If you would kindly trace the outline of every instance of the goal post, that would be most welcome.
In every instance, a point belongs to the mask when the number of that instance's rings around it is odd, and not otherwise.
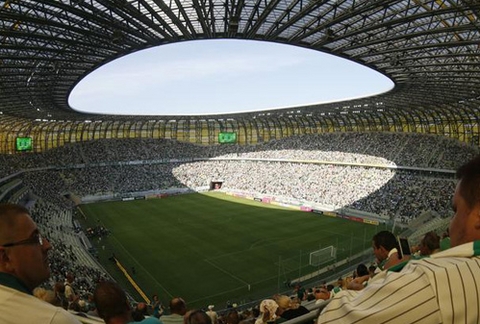
[[[332,245],[322,249],[311,252],[309,258],[309,264],[316,267],[329,262],[335,259],[336,257],[336,253],[337,249]]]

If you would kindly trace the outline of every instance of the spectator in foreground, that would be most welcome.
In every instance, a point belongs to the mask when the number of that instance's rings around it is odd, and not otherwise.
[[[200,310],[193,310],[195,311],[190,311],[185,314],[184,319],[184,324],[212,324],[210,316],[205,313],[204,311]]]
[[[56,282],[54,285],[53,290],[56,296],[56,298],[58,305],[66,310],[68,309],[68,301],[65,296],[65,288],[64,283],[60,282]]]
[[[480,224],[480,155],[457,170],[458,181],[453,200],[454,214],[449,229],[452,248],[435,254],[428,258],[410,261],[398,272],[384,271],[376,275],[365,289],[359,292],[351,291],[339,293],[322,312],[316,323],[380,323],[464,323],[469,324],[480,323],[480,295],[478,289],[480,285]]]
[[[241,320],[239,324],[254,324],[256,320],[260,314],[259,308],[257,307],[253,307],[250,311],[250,309],[245,310],[242,315],[243,315],[243,319]]]
[[[319,304],[325,301],[330,299],[330,293],[327,288],[323,287],[316,287],[314,291],[315,301],[316,299],[315,304]]]
[[[374,235],[372,244],[374,253],[376,258],[377,258],[379,270],[383,270],[388,269],[393,266],[400,263],[401,259],[399,255],[397,247],[398,247],[396,238],[394,234],[388,231],[381,231]]]
[[[289,320],[303,315],[309,313],[308,309],[301,305],[297,298],[292,299],[288,296],[284,295],[280,295],[275,298],[275,300],[279,306],[276,314],[286,320]]]
[[[376,273],[375,272],[377,268],[375,265],[370,265],[368,268],[369,274],[371,279],[372,278],[374,277]]]
[[[184,316],[187,312],[187,309],[185,301],[181,298],[177,297],[171,300],[169,306],[170,311],[170,315],[163,315],[162,318],[162,322],[165,324],[183,324],[184,320]]]
[[[339,292],[345,289],[346,289],[345,282],[345,281],[341,276],[337,281],[335,286],[334,286],[330,292],[332,297]]]
[[[423,256],[428,256],[438,252],[440,252],[440,238],[435,232],[431,231],[431,232],[426,233],[420,243],[420,255]]]
[[[260,314],[257,318],[255,322],[255,324],[262,324],[271,323],[275,322],[275,321],[277,317],[276,313],[278,308],[278,304],[272,299],[264,299],[260,304],[259,308]]]
[[[75,276],[71,273],[67,273],[64,284],[65,289],[64,294],[65,292],[65,297],[70,305],[71,304],[78,298],[75,292],[74,286]]]
[[[447,229],[442,235],[442,237],[440,241],[440,250],[443,251],[449,249],[451,246],[449,231],[448,227]]]
[[[233,304],[234,307],[230,309],[226,315],[225,317],[224,315],[223,322],[225,324],[239,324],[240,320],[240,317],[238,312],[236,309],[236,304]]]
[[[50,242],[40,234],[36,224],[31,218],[28,210],[22,206],[11,204],[0,204],[0,211],[0,322],[5,324],[12,323],[48,323],[53,324],[62,323],[80,323],[75,317],[63,309],[38,299],[32,295],[33,290],[39,285],[47,280],[50,276],[48,253],[52,248]]]
[[[218,316],[217,312],[214,311],[214,305],[209,305],[208,307],[208,311],[206,313],[211,319],[212,324],[217,324],[218,322]]]
[[[55,303],[57,302],[56,297],[54,291],[45,289],[45,288],[38,287],[33,290],[33,295],[39,299],[44,301],[55,306],[62,306]]]
[[[300,301],[303,301],[306,297],[306,292],[305,288],[304,288],[298,283],[295,284],[294,293]]]
[[[360,290],[364,289],[367,285],[370,278],[370,274],[368,268],[363,264],[359,264],[355,272],[355,278],[347,285],[347,289],[356,290]]]
[[[143,302],[139,302],[135,307],[132,312],[132,316],[135,322],[140,322],[145,319],[148,314],[147,309],[147,305]]]
[[[98,315],[104,320],[106,324],[125,324],[133,322],[132,315],[132,310],[129,302],[123,289],[116,283],[108,281],[98,283],[93,298],[96,306]],[[135,323],[150,324],[154,324],[163,323],[153,317],[149,317]]]

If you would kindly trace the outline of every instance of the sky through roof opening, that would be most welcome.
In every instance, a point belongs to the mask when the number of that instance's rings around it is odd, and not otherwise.
[[[384,75],[359,64],[327,54],[294,46],[256,41],[226,40],[200,40],[166,45],[144,50],[125,56],[98,68],[79,82],[70,94],[69,103],[72,108],[81,112],[101,114],[134,115],[200,115],[242,112],[300,106],[369,96],[385,92],[393,88],[393,82]]]

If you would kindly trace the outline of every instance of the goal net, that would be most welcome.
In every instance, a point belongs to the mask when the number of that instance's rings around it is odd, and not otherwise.
[[[312,266],[319,266],[325,263],[327,263],[335,259],[336,257],[336,248],[333,246],[328,246],[328,247],[318,250],[314,251],[310,253],[309,264]]]

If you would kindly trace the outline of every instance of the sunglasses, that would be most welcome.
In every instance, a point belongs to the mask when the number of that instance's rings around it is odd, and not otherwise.
[[[5,248],[7,247],[11,247],[21,245],[30,245],[28,244],[34,245],[38,244],[38,245],[42,246],[44,242],[44,239],[40,233],[35,233],[30,237],[24,240],[19,241],[10,243],[8,243],[1,245],[0,246]]]

